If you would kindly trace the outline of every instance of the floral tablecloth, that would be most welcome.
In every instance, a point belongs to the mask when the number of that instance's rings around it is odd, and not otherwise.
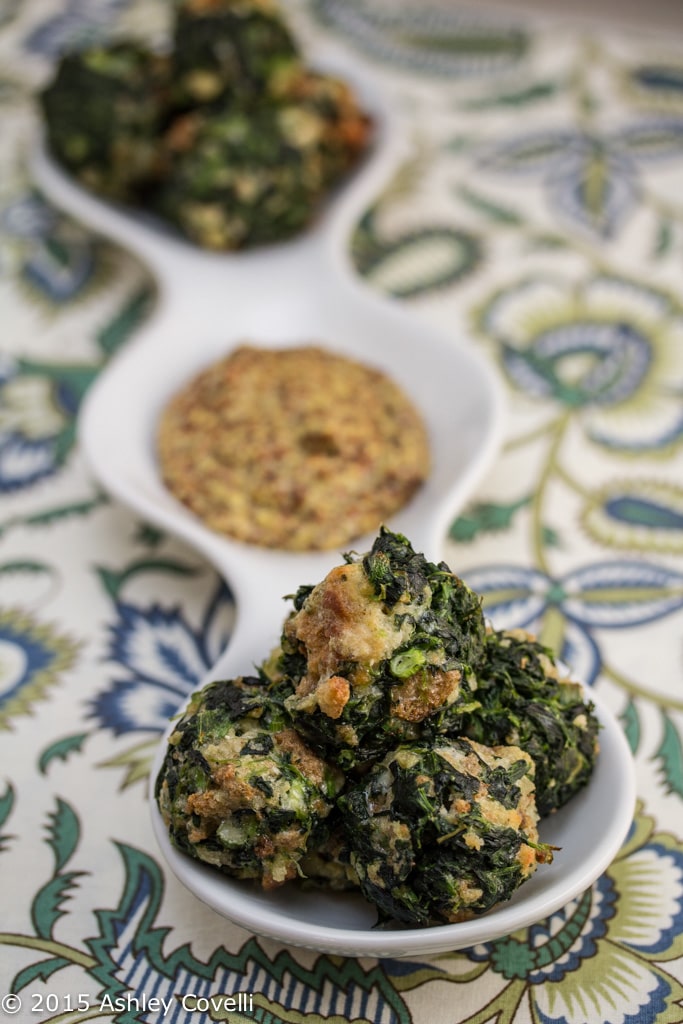
[[[198,556],[101,493],[83,464],[74,433],[79,404],[93,379],[120,345],[129,344],[154,303],[154,286],[143,267],[64,217],[33,189],[26,161],[38,125],[32,98],[64,46],[117,33],[163,40],[171,5],[161,0],[5,0],[0,8],[0,311],[0,749],[1,979],[2,1017],[31,1021],[171,1021],[196,1024],[215,1019],[302,1024],[366,1020],[378,1024],[640,1024],[683,1020],[683,38],[525,18],[488,20],[448,4],[359,0],[297,0],[288,6],[292,22],[308,49],[330,37],[351,48],[385,80],[411,125],[411,156],[356,228],[352,253],[359,273],[456,337],[465,333],[496,366],[509,397],[505,442],[493,469],[443,539],[443,557],[486,597],[486,611],[496,624],[534,630],[600,692],[621,721],[637,763],[639,805],[632,831],[618,858],[593,887],[546,921],[486,945],[421,961],[346,959],[282,947],[232,926],[195,900],[168,874],[151,834],[145,785],[152,753],[166,719],[205,673],[229,639],[232,610],[229,589]],[[236,1007],[207,997],[241,993],[252,998]]]

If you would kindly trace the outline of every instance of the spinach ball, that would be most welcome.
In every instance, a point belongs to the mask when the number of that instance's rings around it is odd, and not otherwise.
[[[283,76],[287,77],[299,64],[298,47],[276,3],[271,0],[181,0],[177,6],[173,36],[173,82],[174,104],[181,109],[233,99],[252,101],[267,95]]]
[[[300,588],[294,600],[294,611],[285,624],[275,673],[296,689],[285,703],[294,725],[313,745],[345,770],[359,768],[406,740],[417,739],[455,727],[476,704],[476,677],[485,648],[485,627],[479,598],[443,563],[435,564],[413,550],[407,538],[383,528],[369,553],[357,559],[347,555],[347,562],[333,569],[318,586]]]
[[[62,56],[53,79],[42,92],[40,100],[45,117],[48,144],[53,156],[87,188],[108,198],[124,201],[136,201],[141,190],[156,182],[163,171],[160,138],[168,107],[169,65],[167,57],[150,52],[135,42],[123,41],[107,46],[96,46]]]
[[[350,853],[350,863],[357,873],[364,896],[378,907],[381,921],[395,920],[414,926],[457,922],[484,912],[510,898],[540,863],[552,860],[551,849],[538,843],[537,816],[534,800],[533,761],[517,747],[487,747],[463,738],[402,746],[392,752],[338,799]]]
[[[324,195],[326,122],[321,114],[296,102],[282,102],[243,107],[228,103],[216,111],[194,111],[174,121],[164,139],[170,169],[156,199],[160,213],[174,223],[189,240],[206,249],[230,250],[283,240],[302,230],[311,221]]]
[[[298,876],[298,864],[329,813],[344,781],[339,773],[312,752],[289,725],[277,701],[270,698],[262,680],[252,677],[213,682],[194,695],[169,738],[166,756],[156,782],[156,801],[175,847],[239,879],[256,879],[268,890]]]

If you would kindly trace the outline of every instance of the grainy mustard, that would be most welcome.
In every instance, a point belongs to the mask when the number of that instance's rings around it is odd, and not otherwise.
[[[381,371],[313,345],[273,350],[243,345],[199,374],[169,402],[162,415],[158,433],[158,453],[163,480],[174,495],[216,531],[258,546],[302,550],[336,548],[376,528],[410,499],[429,472],[429,443],[422,419],[404,392]]]

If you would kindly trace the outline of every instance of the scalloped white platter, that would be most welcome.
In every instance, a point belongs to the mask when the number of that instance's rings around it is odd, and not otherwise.
[[[376,126],[373,147],[366,160],[323,210],[312,227],[292,241],[236,254],[205,253],[182,240],[158,221],[100,200],[71,180],[38,144],[32,159],[33,180],[58,207],[137,256],[155,276],[160,294],[153,317],[105,369],[87,394],[79,420],[79,439],[92,472],[105,489],[144,518],[183,539],[209,560],[228,582],[236,599],[236,620],[229,646],[204,681],[249,673],[276,643],[286,610],[283,598],[303,583],[316,583],[340,560],[340,552],[293,553],[241,544],[211,531],[171,496],[162,483],[155,454],[155,432],[159,414],[172,395],[200,370],[243,342],[271,347],[316,343],[385,371],[404,388],[422,414],[430,436],[432,463],[428,480],[411,502],[386,524],[409,537],[414,547],[436,561],[448,526],[493,461],[501,439],[503,413],[500,386],[491,367],[470,340],[439,332],[397,302],[379,295],[354,276],[347,258],[349,232],[405,154],[402,126],[369,72],[343,53],[328,54],[320,66],[351,80]],[[618,723],[596,697],[602,727],[600,760],[590,785],[561,812],[542,823],[542,840],[561,847],[552,865],[539,869],[510,902],[471,922],[421,929],[376,930],[374,909],[356,895],[300,891],[296,886],[268,893],[226,877],[173,849],[152,798],[152,823],[162,852],[179,881],[214,910],[250,931],[290,944],[343,955],[382,957],[423,956],[487,941],[548,916],[589,886],[608,865],[624,839],[632,820],[635,788],[631,755]],[[153,768],[152,785],[166,747],[164,736]],[[366,536],[348,546],[365,551],[374,538]]]

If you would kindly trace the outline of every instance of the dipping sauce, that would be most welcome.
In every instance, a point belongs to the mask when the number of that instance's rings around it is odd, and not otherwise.
[[[295,550],[334,549],[373,530],[408,502],[429,473],[430,455],[427,433],[421,417],[401,388],[381,371],[313,345],[282,349],[266,349],[245,344],[203,371],[171,400],[161,416],[158,434],[158,452],[163,480],[170,491],[212,529],[257,546]]]

